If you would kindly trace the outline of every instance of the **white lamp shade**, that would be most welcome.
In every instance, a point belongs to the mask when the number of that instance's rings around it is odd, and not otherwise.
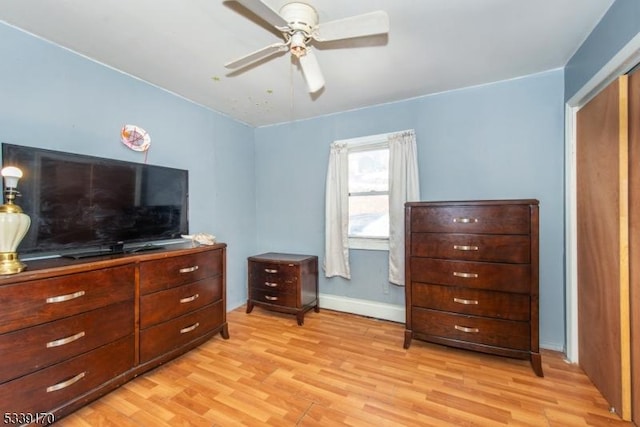
[[[19,168],[11,166],[3,168],[0,172],[4,179],[5,184],[5,188],[16,188],[19,179],[22,178],[23,174]]]
[[[0,252],[16,252],[18,246],[27,232],[30,226],[30,220],[29,216],[23,213],[0,213]]]

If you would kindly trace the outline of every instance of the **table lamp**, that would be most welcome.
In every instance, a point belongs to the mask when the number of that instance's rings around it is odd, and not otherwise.
[[[14,274],[22,271],[27,267],[19,259],[17,252],[17,248],[29,229],[31,220],[14,201],[18,194],[17,187],[18,180],[22,177],[22,171],[15,167],[10,166],[2,169],[1,174],[4,179],[4,203],[0,207],[0,275],[5,275]]]

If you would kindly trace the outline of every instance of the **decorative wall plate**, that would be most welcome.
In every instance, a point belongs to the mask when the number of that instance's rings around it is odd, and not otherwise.
[[[122,143],[132,150],[142,152],[148,150],[150,146],[151,141],[150,136],[145,130],[137,126],[133,125],[125,125],[121,131],[121,139]]]

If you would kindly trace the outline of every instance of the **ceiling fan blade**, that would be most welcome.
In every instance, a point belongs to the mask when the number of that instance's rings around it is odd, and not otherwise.
[[[240,58],[238,58],[225,64],[225,68],[235,69],[244,67],[252,63],[260,60],[267,57],[279,52],[288,51],[288,46],[284,43],[276,43],[253,52]]]
[[[323,75],[316,57],[312,49],[308,47],[305,55],[301,56],[299,59],[301,68],[307,84],[310,93],[315,93],[323,87],[325,83]]]
[[[274,10],[269,6],[260,0],[234,0],[239,3],[248,9],[268,23],[279,29],[282,27],[287,27],[288,25],[287,21]]]
[[[383,11],[375,11],[368,13],[354,16],[319,24],[317,29],[314,31],[313,38],[319,42],[353,38],[388,33],[389,31],[389,19],[387,13]]]

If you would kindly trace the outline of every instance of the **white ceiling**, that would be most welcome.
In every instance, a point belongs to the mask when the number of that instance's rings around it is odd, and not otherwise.
[[[390,35],[326,43],[315,50],[326,81],[325,88],[312,96],[307,91],[302,75],[288,53],[278,55],[240,72],[230,73],[222,64],[282,39],[279,33],[234,1],[212,0],[0,0],[0,20],[200,104],[254,126],[260,126],[318,116],[440,92],[513,78],[565,66],[569,59],[606,12],[613,0],[308,0],[319,12],[320,23],[376,10],[386,10],[390,21]],[[289,0],[264,0],[276,11]]]

